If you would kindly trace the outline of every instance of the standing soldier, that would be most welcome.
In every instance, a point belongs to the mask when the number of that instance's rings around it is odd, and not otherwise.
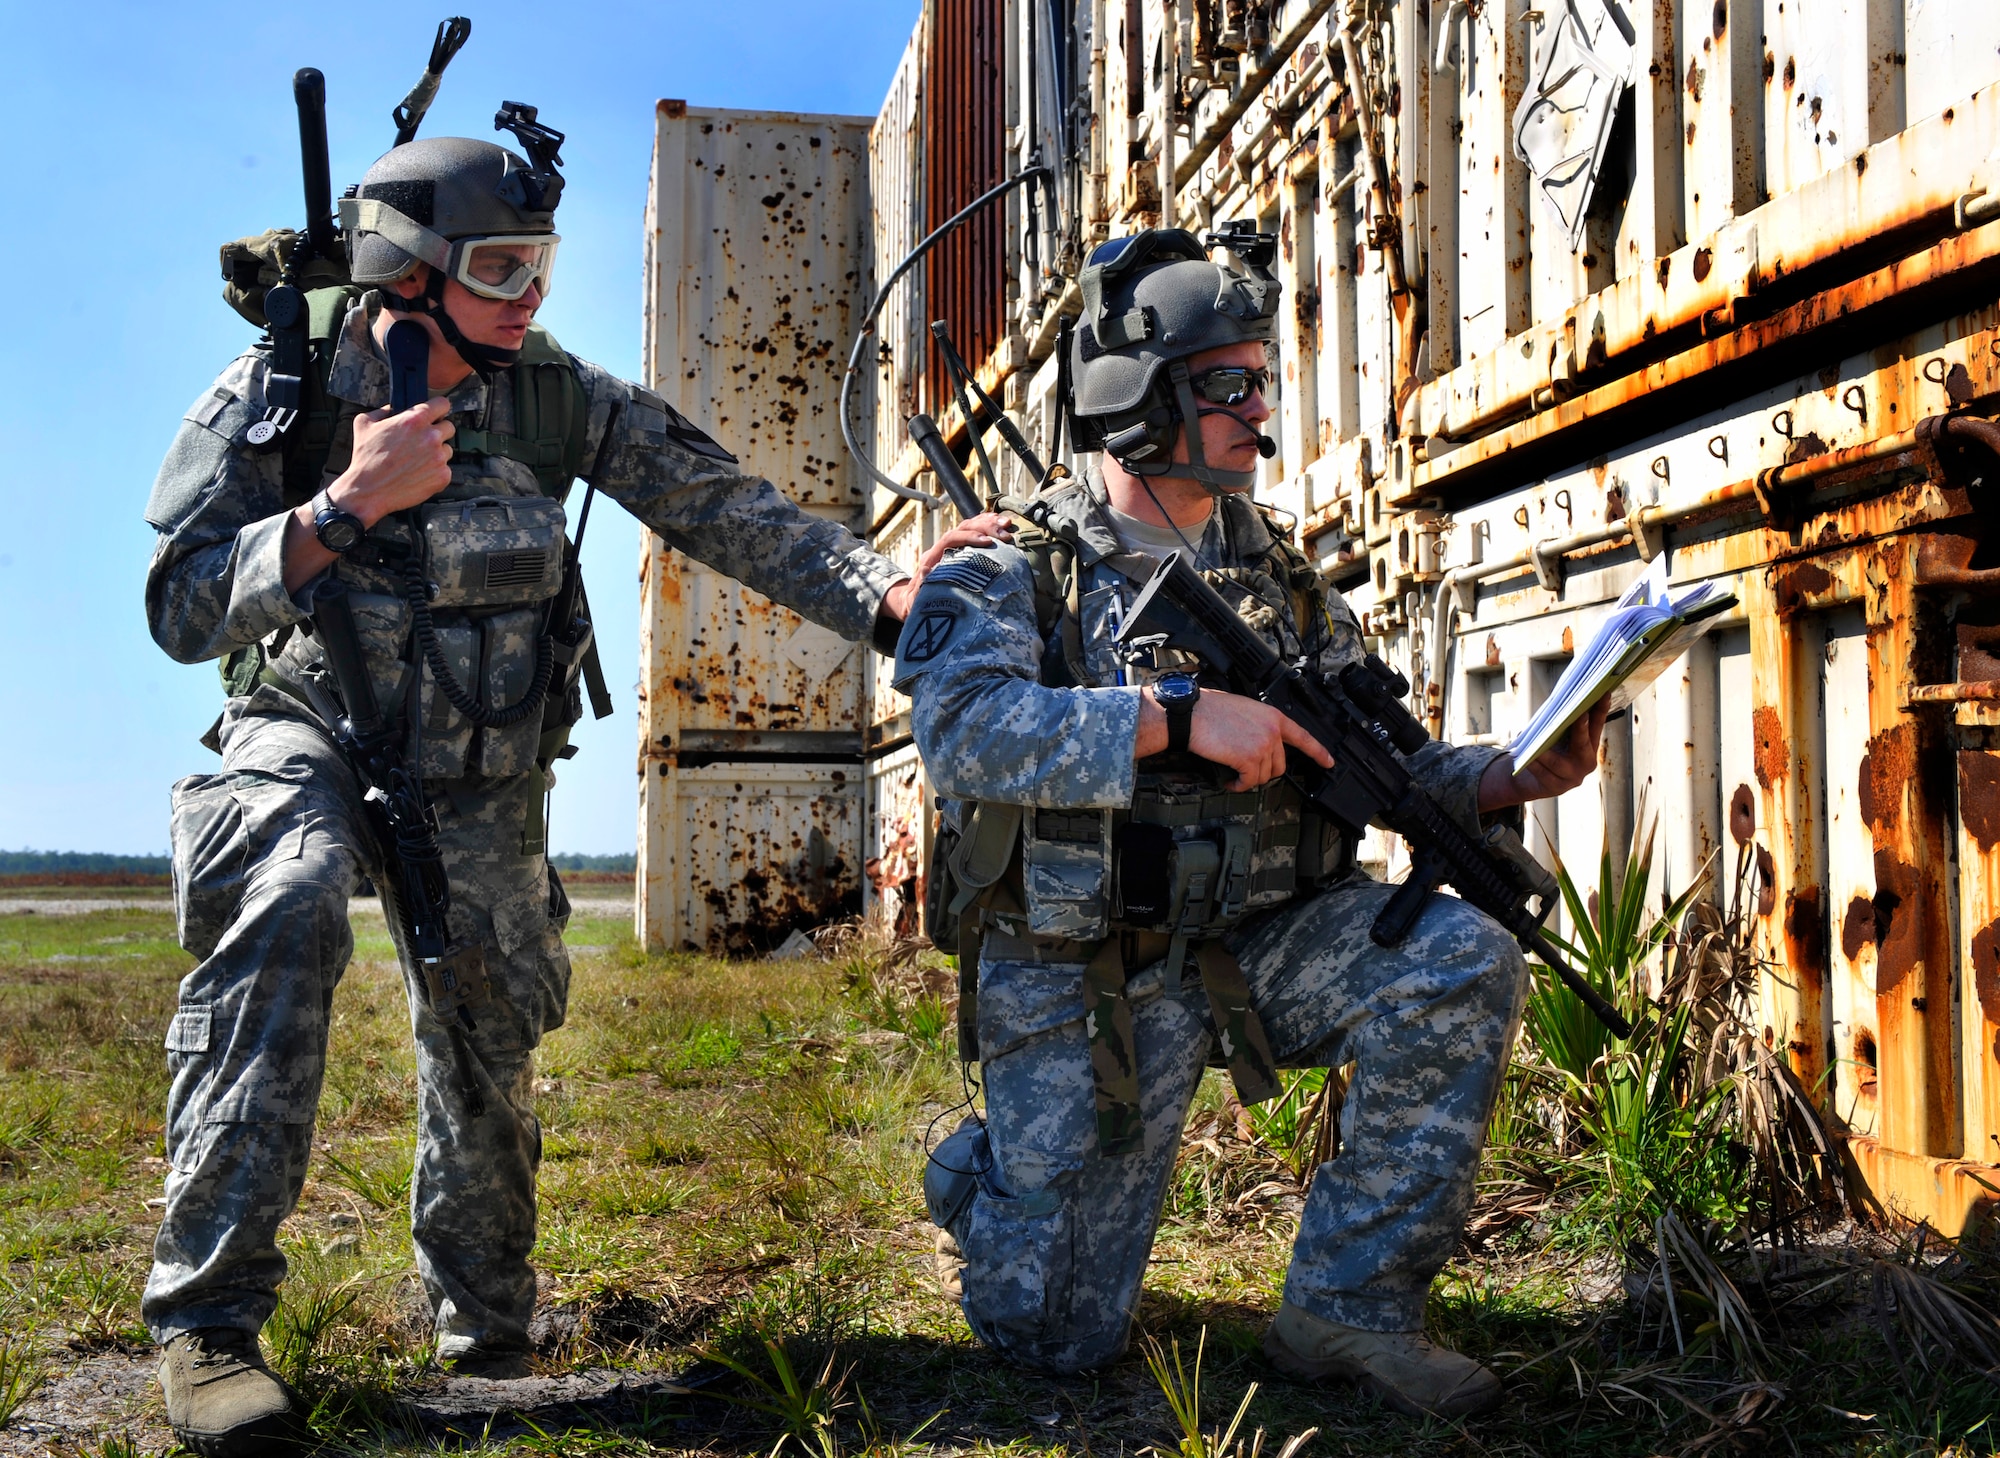
[[[145,593],[152,636],[178,662],[225,658],[226,709],[206,740],[224,767],[174,785],[172,843],[179,939],[196,958],[169,1030],[168,1198],[142,1311],[157,1340],[170,1425],[201,1454],[255,1453],[298,1427],[293,1394],[266,1369],[257,1343],[286,1267],[275,1238],[305,1179],[334,989],[352,953],[348,901],[363,875],[392,888],[355,771],[329,734],[335,681],[313,619],[316,594],[344,588],[379,704],[390,714],[429,803],[449,892],[449,939],[484,956],[485,998],[470,1026],[442,1019],[394,915],[418,1055],[418,1138],[412,1200],[414,1246],[444,1365],[461,1374],[502,1379],[526,1374],[540,1133],[530,1098],[532,1049],[564,1019],[570,968],[561,936],[569,906],[544,852],[544,798],[580,707],[576,678],[589,641],[551,608],[575,597],[563,499],[578,476],[678,548],[852,640],[893,634],[917,583],[839,526],[808,516],[652,393],[564,352],[533,320],[551,281],[560,138],[511,105],[502,117],[536,159],[463,137],[409,141],[380,158],[342,208],[352,284],[307,293],[311,355],[300,390],[269,341],[239,357],[186,414],[145,511],[159,535]],[[413,320],[429,335],[428,402],[393,414],[386,335],[395,320]],[[939,543],[984,541],[985,521]]]
[[[1352,846],[1283,777],[1288,748],[1329,766],[1328,751],[1275,708],[1195,681],[1113,641],[1126,612],[1159,559],[1180,552],[1282,656],[1328,678],[1363,655],[1359,623],[1249,492],[1260,452],[1277,285],[1265,271],[1215,263],[1190,233],[1158,229],[1102,245],[1083,272],[1068,405],[1079,450],[1103,452],[1102,466],[1037,502],[1035,527],[1006,544],[957,552],[924,581],[899,646],[895,684],[913,697],[913,734],[940,794],[953,797],[935,906],[962,914],[958,948],[977,963],[976,1019],[961,1018],[981,1063],[987,1117],[969,1120],[934,1152],[925,1179],[944,1279],[980,1339],[1024,1365],[1065,1373],[1105,1365],[1124,1349],[1189,1103],[1212,1048],[1220,1046],[1246,1102],[1275,1092],[1274,1067],[1359,1065],[1345,1104],[1342,1151],[1314,1177],[1266,1354],[1293,1377],[1355,1380],[1406,1412],[1463,1415],[1497,1401],[1497,1377],[1422,1336],[1426,1290],[1456,1244],[1470,1203],[1483,1133],[1520,1018],[1525,962],[1509,934],[1461,899],[1436,895],[1400,946],[1373,946],[1368,931],[1393,890],[1357,870]],[[1594,766],[1602,712],[1518,774],[1501,750],[1429,744],[1407,760],[1419,784],[1463,826],[1577,785]]]

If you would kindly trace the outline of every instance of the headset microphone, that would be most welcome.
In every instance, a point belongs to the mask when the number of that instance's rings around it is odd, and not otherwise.
[[[1275,458],[1278,453],[1278,444],[1273,438],[1259,433],[1256,437],[1258,453],[1262,459],[1270,460]]]

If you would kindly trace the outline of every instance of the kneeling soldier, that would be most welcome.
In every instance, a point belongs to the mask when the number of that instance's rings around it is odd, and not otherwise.
[[[1064,1373],[1104,1365],[1123,1352],[1188,1106],[1212,1048],[1220,1047],[1246,1100],[1270,1096],[1275,1067],[1359,1065],[1344,1108],[1342,1151],[1313,1177],[1280,1310],[1265,1340],[1272,1362],[1301,1379],[1354,1379],[1405,1412],[1459,1415],[1490,1407],[1500,1387],[1492,1372],[1423,1338],[1426,1290],[1453,1250],[1469,1207],[1483,1135],[1521,1015],[1526,967],[1513,938],[1461,899],[1435,895],[1400,946],[1376,947],[1368,931],[1393,890],[1358,871],[1346,841],[1282,777],[1288,747],[1329,765],[1325,749],[1276,709],[1156,667],[1115,640],[1123,616],[1158,560],[1181,552],[1283,657],[1327,677],[1363,656],[1360,627],[1269,513],[1251,501],[1278,285],[1260,268],[1213,262],[1189,233],[1158,230],[1102,245],[1084,271],[1069,404],[1079,449],[1104,453],[1099,469],[1042,497],[1013,543],[955,552],[922,584],[900,642],[895,684],[913,697],[913,732],[947,811],[938,919],[960,910],[960,955],[976,960],[976,1047],[988,1106],[935,1151],[925,1181],[945,1279],[979,1338],[1020,1364]],[[1601,715],[1517,775],[1500,750],[1430,744],[1408,760],[1420,784],[1462,825],[1577,785],[1595,765]]]

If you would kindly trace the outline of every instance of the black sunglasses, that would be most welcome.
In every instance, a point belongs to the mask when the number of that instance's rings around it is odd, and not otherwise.
[[[1225,406],[1236,406],[1249,398],[1251,394],[1264,395],[1272,374],[1269,368],[1219,367],[1191,377],[1190,384],[1195,392],[1210,403]]]

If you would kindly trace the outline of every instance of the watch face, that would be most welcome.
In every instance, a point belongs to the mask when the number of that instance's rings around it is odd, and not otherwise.
[[[1171,672],[1160,677],[1154,684],[1155,697],[1162,705],[1192,699],[1196,693],[1196,685],[1192,676],[1183,672]]]
[[[345,553],[360,541],[364,532],[358,519],[345,512],[329,511],[315,521],[316,534],[324,548],[337,553]]]

